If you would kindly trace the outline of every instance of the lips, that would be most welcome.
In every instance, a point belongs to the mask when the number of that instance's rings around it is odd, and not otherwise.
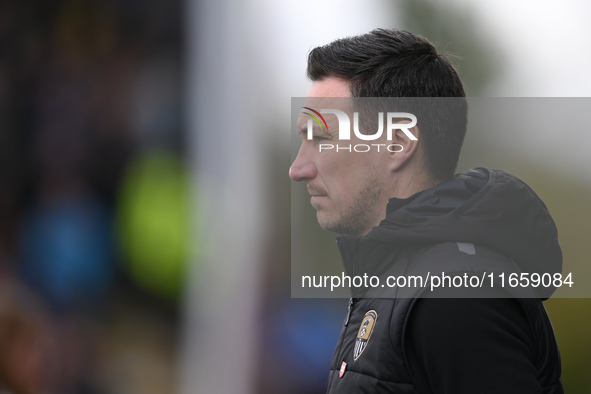
[[[312,187],[308,185],[307,189],[311,197],[323,197],[327,196],[327,193],[323,190],[319,188],[315,187]]]

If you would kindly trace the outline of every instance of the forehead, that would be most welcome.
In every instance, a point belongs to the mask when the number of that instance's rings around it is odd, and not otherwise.
[[[345,112],[349,112],[351,103],[348,99],[352,97],[348,81],[332,77],[328,77],[314,82],[311,87],[306,98],[305,107],[311,108],[319,111],[322,109],[339,109]],[[298,121],[298,125],[301,129],[310,118],[302,112],[310,112],[302,108]],[[336,117],[330,115],[325,117],[328,123],[336,123]]]

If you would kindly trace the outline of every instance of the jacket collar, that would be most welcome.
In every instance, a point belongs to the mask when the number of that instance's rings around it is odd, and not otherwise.
[[[352,279],[355,277],[367,278],[363,283],[369,283],[370,278],[373,276],[381,277],[387,271],[399,260],[402,248],[398,245],[379,241],[364,236],[360,237],[349,235],[342,235],[337,238],[337,242],[345,270],[345,274]],[[370,288],[352,286],[351,290],[354,297],[362,297]],[[401,266],[400,273],[403,273],[406,268]]]

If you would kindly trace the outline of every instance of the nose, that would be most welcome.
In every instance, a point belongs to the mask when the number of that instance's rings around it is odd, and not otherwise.
[[[317,174],[317,170],[313,160],[312,161],[308,154],[308,149],[302,144],[296,158],[292,164],[289,170],[289,176],[292,180],[297,181],[307,181],[315,178]]]

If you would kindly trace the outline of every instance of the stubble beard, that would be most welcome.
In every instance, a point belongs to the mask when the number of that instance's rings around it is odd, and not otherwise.
[[[323,217],[321,212],[317,212],[317,219],[321,227],[325,230],[341,234],[346,234],[358,236],[364,235],[376,222],[375,214],[381,202],[382,190],[376,177],[371,177],[367,182],[352,202],[349,207],[344,208],[329,217]]]

